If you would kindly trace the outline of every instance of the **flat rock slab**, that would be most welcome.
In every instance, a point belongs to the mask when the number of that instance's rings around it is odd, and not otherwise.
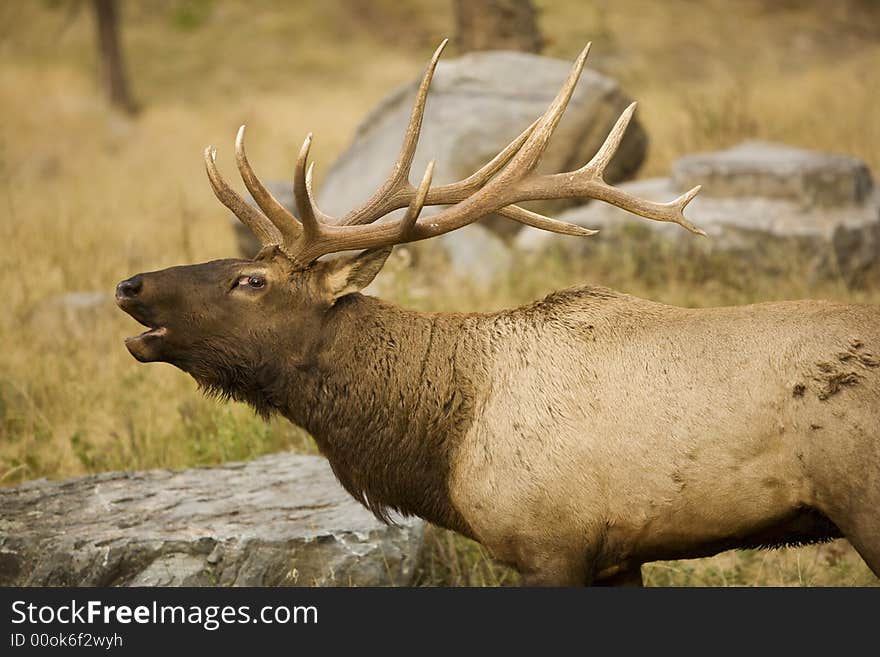
[[[397,527],[384,525],[342,489],[323,457],[279,453],[244,463],[179,471],[116,472],[57,482],[40,480],[0,491],[0,586],[280,586],[373,586],[409,584],[416,569],[423,538],[423,521],[399,518]]]
[[[726,150],[686,155],[673,165],[672,182],[675,188],[683,192],[697,185],[703,185],[702,197],[756,197],[790,201],[804,208],[820,207],[824,208],[865,203],[873,188],[870,172],[865,163],[851,156],[805,150],[780,144],[755,141],[748,141]]]
[[[862,161],[846,156],[805,151],[781,145],[750,142],[720,153],[687,156],[675,163],[673,177],[640,180],[617,185],[629,194],[652,201],[669,202],[697,184],[704,186],[699,195],[688,205],[684,215],[707,233],[708,239],[697,237],[675,224],[650,221],[610,205],[596,201],[558,214],[557,219],[602,231],[598,236],[578,240],[525,227],[514,242],[521,251],[537,252],[549,248],[560,248],[582,257],[601,245],[634,250],[637,244],[651,252],[661,244],[688,252],[732,254],[756,270],[775,271],[787,263],[805,264],[809,277],[839,276],[849,285],[860,286],[880,279],[880,189],[873,187],[870,171]]]

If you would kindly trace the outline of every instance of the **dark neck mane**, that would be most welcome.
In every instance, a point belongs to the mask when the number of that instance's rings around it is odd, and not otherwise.
[[[285,368],[278,380],[265,390],[269,403],[286,417],[312,434],[345,489],[386,522],[390,509],[419,516],[440,525],[468,533],[468,529],[449,499],[448,475],[456,447],[472,422],[474,394],[468,373],[459,369],[456,364],[470,360],[456,358],[469,318],[463,315],[427,314],[407,310],[356,293],[340,300],[328,315],[313,353],[302,365]]]

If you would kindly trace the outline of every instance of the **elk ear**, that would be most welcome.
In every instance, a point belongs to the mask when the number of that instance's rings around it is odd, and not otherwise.
[[[343,256],[324,263],[322,282],[325,290],[333,300],[361,290],[370,284],[381,269],[385,263],[392,250],[392,246],[370,249],[353,256]]]

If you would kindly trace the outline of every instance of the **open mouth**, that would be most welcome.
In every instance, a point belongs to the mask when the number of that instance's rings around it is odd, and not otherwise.
[[[144,362],[150,362],[162,360],[162,355],[164,351],[165,340],[164,338],[168,332],[166,327],[153,324],[137,317],[132,314],[134,318],[147,327],[147,330],[137,335],[124,338],[127,350],[139,361]]]
[[[143,351],[150,343],[155,344],[155,340],[162,338],[167,334],[167,328],[156,323],[144,316],[146,313],[141,304],[136,301],[117,296],[117,303],[120,308],[141,324],[148,329],[137,335],[126,337],[124,342],[132,353]]]
[[[167,328],[162,326],[158,327],[151,327],[147,330],[135,336],[130,336],[125,338],[125,343],[128,344],[132,342],[142,340],[151,337],[163,337],[167,332]]]

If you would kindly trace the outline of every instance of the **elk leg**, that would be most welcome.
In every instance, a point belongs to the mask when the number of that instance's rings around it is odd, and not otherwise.
[[[877,577],[880,577],[880,489],[866,490],[864,496],[851,500],[847,508],[830,510],[826,514],[835,524]]]
[[[857,537],[849,540],[853,546],[875,575],[880,579],[880,548],[877,544],[876,532],[880,530],[874,530],[873,539]],[[872,539],[874,544],[870,544]]]
[[[614,572],[605,571],[599,573],[593,583],[593,586],[607,586],[640,587],[644,586],[642,577],[641,564],[632,564],[623,568],[613,569]]]
[[[524,573],[522,575],[522,585],[531,587],[535,586],[540,587],[577,587],[583,585],[583,578],[579,576],[573,571],[569,569],[562,569],[558,570],[548,569],[546,570]]]
[[[555,555],[532,560],[528,565],[520,563],[519,568],[522,578],[522,585],[527,586],[560,587],[579,587],[588,584],[588,570],[582,557],[573,558],[561,555]]]
[[[843,522],[838,525],[846,538],[877,577],[880,577],[880,519],[877,515],[876,507],[870,511],[865,511],[864,516],[857,518],[855,522]]]

